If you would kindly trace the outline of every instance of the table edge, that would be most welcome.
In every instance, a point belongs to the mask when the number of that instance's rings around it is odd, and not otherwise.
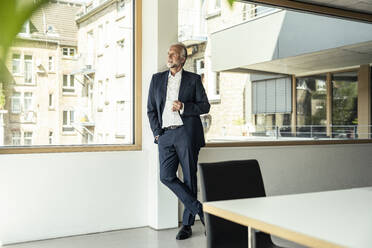
[[[284,228],[255,219],[249,217],[234,213],[225,209],[219,208],[212,205],[213,203],[204,202],[203,205],[203,211],[209,214],[211,214],[225,219],[245,226],[249,226],[253,228],[276,236],[299,244],[311,247],[324,248],[346,248],[344,246],[327,241],[307,235]]]

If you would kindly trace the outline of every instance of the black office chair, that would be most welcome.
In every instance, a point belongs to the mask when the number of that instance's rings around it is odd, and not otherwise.
[[[246,160],[242,161],[229,161],[213,163],[199,163],[199,169],[201,181],[202,198],[204,202],[212,201],[238,199],[243,198],[261,197],[266,196],[262,177],[259,165],[257,160]],[[248,228],[239,224],[205,213],[207,240],[207,248],[246,248],[248,244]],[[279,248],[272,241],[270,235],[262,232],[257,232],[255,236],[257,248]]]

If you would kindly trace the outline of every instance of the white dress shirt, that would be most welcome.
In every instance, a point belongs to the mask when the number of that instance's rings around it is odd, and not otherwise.
[[[183,122],[180,116],[183,112],[184,110],[183,106],[180,111],[172,111],[173,103],[174,101],[178,100],[180,85],[182,77],[182,69],[173,76],[172,75],[170,71],[169,70],[167,89],[166,100],[164,110],[162,116],[162,128],[178,125],[183,125]]]

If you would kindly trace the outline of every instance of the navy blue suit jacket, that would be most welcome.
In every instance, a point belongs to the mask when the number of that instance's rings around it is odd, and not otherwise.
[[[191,144],[197,148],[205,146],[204,134],[200,116],[202,114],[208,113],[210,109],[210,105],[202,83],[200,75],[183,70],[178,99],[180,101],[184,104],[184,111],[181,117],[186,131],[191,140]],[[164,131],[162,128],[162,116],[165,104],[169,71],[169,70],[157,73],[153,75],[150,86],[149,91],[147,107],[147,113],[152,131],[154,136],[161,135]]]

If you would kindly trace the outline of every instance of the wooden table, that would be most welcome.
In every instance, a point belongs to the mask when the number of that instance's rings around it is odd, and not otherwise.
[[[214,215],[279,237],[285,239],[307,246],[320,248],[325,247],[345,247],[372,248],[372,187],[358,188],[312,193],[277,196],[211,202],[207,202],[203,204],[204,211]],[[251,241],[250,245],[255,246]]]

